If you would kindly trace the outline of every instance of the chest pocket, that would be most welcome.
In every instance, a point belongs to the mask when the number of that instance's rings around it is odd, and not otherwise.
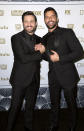
[[[56,35],[52,35],[48,38],[47,43],[49,44],[47,44],[49,49],[52,50],[57,50],[60,45],[60,36]]]

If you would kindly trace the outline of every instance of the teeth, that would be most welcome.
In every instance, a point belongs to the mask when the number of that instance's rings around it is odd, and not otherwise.
[[[53,24],[53,22],[49,22],[49,24]]]
[[[27,28],[31,28],[33,27],[29,27]]]

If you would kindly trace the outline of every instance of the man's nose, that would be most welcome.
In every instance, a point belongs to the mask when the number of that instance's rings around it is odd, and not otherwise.
[[[53,20],[52,19],[52,17],[49,17],[49,21]]]
[[[27,26],[31,26],[31,23],[30,22],[26,23],[29,25]]]

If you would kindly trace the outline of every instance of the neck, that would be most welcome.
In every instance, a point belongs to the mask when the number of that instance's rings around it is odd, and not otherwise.
[[[34,33],[33,31],[32,33],[26,32],[30,35],[33,35]]]
[[[48,29],[48,32],[52,32],[57,28],[57,24],[54,28],[50,29]]]
[[[26,33],[30,35],[33,35],[35,33],[33,32],[30,33],[25,30]]]

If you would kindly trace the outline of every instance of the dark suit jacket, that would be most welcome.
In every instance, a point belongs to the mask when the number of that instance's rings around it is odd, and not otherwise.
[[[39,51],[37,52],[34,51],[34,45],[40,43],[40,40],[41,38],[34,34],[33,36],[29,35],[23,30],[23,31],[18,33],[18,34],[13,35],[11,39],[13,53],[14,55],[14,62],[12,72],[10,78],[10,83],[13,85],[17,84],[15,85],[27,86],[29,85],[33,78],[34,77],[36,77],[37,81],[41,80],[40,79],[40,65],[41,55]]]
[[[56,77],[62,86],[69,86],[75,84],[79,81],[79,76],[78,74],[75,66],[74,63],[83,57],[83,49],[79,41],[72,30],[70,29],[63,28],[59,27],[57,27],[52,33],[48,33],[43,37],[42,41],[46,48],[46,53],[45,51],[44,59],[48,60],[49,62],[49,80],[51,83],[54,76],[54,78]],[[50,61],[49,56],[51,54],[51,50],[52,50],[56,51],[59,55],[60,61],[58,62],[54,62],[54,63]],[[53,77],[50,75],[52,70],[54,71]]]

